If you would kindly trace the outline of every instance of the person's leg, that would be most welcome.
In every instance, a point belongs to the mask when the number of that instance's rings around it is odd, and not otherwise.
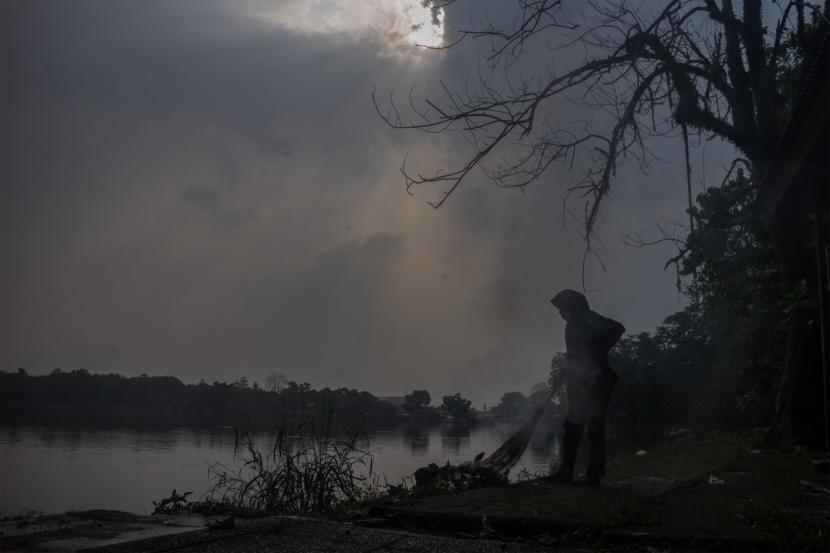
[[[615,373],[609,373],[608,377],[603,383],[601,392],[593,414],[588,423],[588,430],[590,446],[589,451],[589,463],[586,475],[588,483],[598,483],[600,477],[605,476],[606,454],[606,417],[611,395],[617,379]]]
[[[588,432],[590,445],[589,452],[589,462],[587,472],[587,478],[596,480],[605,475],[606,451],[606,441],[605,412],[603,411],[602,415],[592,418],[588,424]]]
[[[564,423],[564,433],[561,452],[561,463],[558,470],[552,476],[552,480],[565,481],[571,481],[573,476],[574,469],[580,441],[584,426],[584,422],[576,423],[566,419]]]

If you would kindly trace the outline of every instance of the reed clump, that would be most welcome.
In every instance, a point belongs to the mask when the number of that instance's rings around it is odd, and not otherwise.
[[[378,493],[378,480],[373,471],[373,457],[360,432],[341,432],[334,436],[330,419],[321,425],[312,423],[301,425],[291,432],[287,426],[277,427],[273,446],[264,452],[256,445],[250,431],[237,444],[237,453],[242,462],[241,466],[231,467],[218,463],[211,465],[210,474],[213,484],[207,495],[210,502],[258,512],[302,514],[315,513],[329,513],[339,508],[371,498]]]

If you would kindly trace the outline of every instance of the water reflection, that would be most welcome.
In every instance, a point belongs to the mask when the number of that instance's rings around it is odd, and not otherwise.
[[[108,508],[140,513],[152,512],[152,501],[168,496],[171,490],[192,491],[197,498],[209,488],[208,465],[217,461],[232,467],[240,464],[240,457],[234,455],[235,433],[231,428],[216,428],[208,430],[181,429],[168,431],[124,429],[120,430],[66,429],[35,427],[0,427],[0,516],[28,509],[57,512],[73,509]],[[368,435],[368,448],[374,456],[374,471],[391,482],[397,482],[428,463],[459,463],[472,460],[479,452],[491,453],[515,431],[515,426],[449,424],[427,425],[409,424],[396,429],[373,432]],[[522,470],[532,474],[549,472],[560,456],[559,425],[540,425],[519,463],[510,474],[514,480]],[[609,451],[612,455],[624,446],[635,451],[643,446],[625,430],[609,429]],[[255,443],[266,452],[274,442],[273,434],[263,433],[254,436]]]
[[[468,424],[458,422],[460,423],[446,423],[441,426],[441,433],[443,437],[458,438],[469,438],[471,433],[472,426]]]
[[[558,466],[561,454],[560,450],[561,442],[559,433],[551,431],[549,432],[541,432],[535,435],[528,445],[527,451],[525,455],[530,455],[540,460],[546,459],[547,463],[535,472],[542,473],[548,473],[553,471]]]
[[[423,457],[429,452],[430,442],[430,429],[420,425],[407,425],[403,427],[402,438],[409,448],[410,454],[414,457]]]
[[[462,423],[447,423],[441,426],[441,437],[442,453],[456,458],[462,450],[467,451],[469,447],[471,428],[470,424]]]

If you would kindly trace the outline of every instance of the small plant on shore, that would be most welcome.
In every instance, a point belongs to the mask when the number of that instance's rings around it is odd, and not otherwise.
[[[209,468],[214,485],[207,495],[214,502],[260,512],[291,513],[323,513],[370,498],[377,492],[377,479],[373,472],[373,459],[369,450],[359,447],[361,433],[352,432],[341,438],[332,435],[331,416],[321,425],[309,424],[301,426],[292,434],[286,425],[277,429],[274,444],[270,451],[263,452],[258,448],[249,431],[240,444],[242,465],[236,469],[216,462]]]
[[[522,482],[538,480],[546,476],[547,476],[545,472],[537,471],[532,472],[525,468],[523,468],[516,474],[515,481],[518,482]]]
[[[169,515],[190,511],[190,504],[187,499],[193,492],[189,491],[179,495],[174,488],[170,496],[157,502],[153,500],[154,509],[152,514],[155,515],[159,514],[164,515]]]

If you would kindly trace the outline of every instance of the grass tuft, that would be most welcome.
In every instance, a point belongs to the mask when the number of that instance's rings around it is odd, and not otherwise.
[[[377,492],[377,478],[373,471],[373,458],[368,448],[360,448],[362,432],[352,432],[333,436],[330,416],[324,424],[303,424],[291,433],[285,425],[276,429],[275,442],[270,451],[263,452],[256,445],[250,432],[236,445],[243,464],[238,467],[229,467],[220,463],[211,464],[209,471],[213,485],[207,496],[208,501],[250,511],[294,514],[329,513],[339,508],[368,499]]]

